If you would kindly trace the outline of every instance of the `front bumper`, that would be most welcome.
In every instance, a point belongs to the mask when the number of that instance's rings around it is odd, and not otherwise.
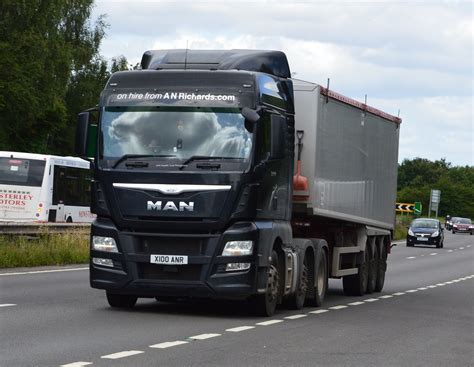
[[[412,236],[408,235],[407,238],[407,243],[411,245],[417,245],[415,244],[425,245],[438,246],[441,240],[441,236],[434,237],[430,237]]]
[[[113,253],[91,250],[90,283],[93,288],[103,289],[120,294],[131,294],[141,297],[157,297],[161,296],[180,297],[243,299],[257,292],[257,276],[259,259],[258,252],[258,228],[251,222],[236,224],[222,234],[207,234],[187,233],[175,234],[158,232],[154,233],[143,233],[118,231],[110,220],[100,219],[92,224],[91,235],[113,237],[117,244],[120,253]],[[228,257],[220,256],[225,242],[232,240],[250,240],[254,240],[254,250],[252,255]],[[188,265],[161,265],[150,263],[151,254],[168,255],[187,255]],[[241,271],[225,272],[226,263],[251,263],[249,270]],[[113,261],[113,268],[92,264],[92,258],[107,258]]]

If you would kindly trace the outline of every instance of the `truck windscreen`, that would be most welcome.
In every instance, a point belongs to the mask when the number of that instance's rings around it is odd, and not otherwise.
[[[102,111],[101,124],[101,155],[104,160],[112,162],[126,155],[152,156],[157,159],[176,160],[178,164],[184,162],[195,156],[231,158],[241,162],[248,160],[252,146],[252,134],[245,127],[245,119],[238,109],[182,108],[132,107],[107,107]]]
[[[0,157],[0,184],[8,185],[31,186],[41,187],[42,183],[45,165],[45,161],[26,159]]]

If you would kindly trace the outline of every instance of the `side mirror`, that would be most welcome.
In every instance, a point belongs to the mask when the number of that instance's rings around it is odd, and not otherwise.
[[[286,140],[285,137],[286,137],[287,123],[285,118],[279,115],[271,115],[271,138],[270,155],[269,159],[281,159],[285,157]]]
[[[77,120],[75,140],[75,152],[77,156],[86,158],[87,157],[94,157],[96,152],[97,125],[91,123],[91,111],[86,111],[78,114]]]

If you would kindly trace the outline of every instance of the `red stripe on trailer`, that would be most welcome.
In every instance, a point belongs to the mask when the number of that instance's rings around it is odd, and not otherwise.
[[[401,118],[391,115],[387,113],[365,104],[358,101],[335,92],[324,87],[320,86],[320,90],[322,95],[330,97],[334,99],[353,106],[365,111],[369,112],[373,114],[401,125],[402,120]]]

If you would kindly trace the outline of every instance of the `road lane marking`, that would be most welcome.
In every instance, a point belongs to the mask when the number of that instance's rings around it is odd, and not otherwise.
[[[322,309],[318,310],[308,312],[311,314],[320,314],[328,312],[330,310],[325,309]]]
[[[343,305],[336,305],[338,306],[329,307],[329,309],[336,310],[347,308],[349,306]]]
[[[253,326],[240,326],[242,327],[237,327],[229,329],[226,329],[226,331],[231,332],[239,332],[248,330],[256,328]]]
[[[287,317],[283,317],[286,319],[292,320],[301,318],[306,317],[308,316],[305,314],[298,314],[296,315],[289,316]]]
[[[189,344],[188,343],[187,341],[176,341],[172,342],[165,342],[157,344],[151,345],[148,347],[153,348],[164,349],[168,348],[185,344]]]
[[[370,302],[368,303],[378,301],[378,299],[374,298],[371,298],[363,300],[363,302]]]
[[[271,320],[258,323],[256,323],[256,325],[265,326],[271,325],[283,322],[285,320],[274,319],[276,320]]]
[[[430,256],[434,256],[438,254],[439,253],[430,253]]]
[[[464,247],[461,247],[458,249],[463,250],[464,250]]]
[[[427,288],[435,288],[438,286],[436,285],[429,285],[431,286],[427,286]]]
[[[471,246],[472,245],[467,245],[466,247],[470,248]]]
[[[414,259],[417,257],[413,256],[409,256],[411,257],[406,257],[406,259]]]
[[[449,251],[449,253],[454,251],[452,250],[447,250],[448,253]]]
[[[436,286],[444,286],[447,284],[445,283],[437,283]]]
[[[419,291],[416,289],[409,289],[411,290],[407,290],[406,293],[414,293]]]
[[[391,295],[397,296],[400,296],[405,294],[405,292],[398,292]]]
[[[91,362],[74,362],[72,363],[66,364],[59,366],[62,367],[81,367],[94,364]]]
[[[364,304],[364,302],[356,301],[358,302],[353,302],[348,304],[348,305],[355,306],[356,306]]]
[[[16,304],[0,304],[0,307],[9,307],[16,306]]]
[[[417,288],[417,290],[426,290],[429,288],[425,287],[419,287],[421,288]]]
[[[202,334],[194,336],[192,336],[188,339],[199,340],[203,340],[212,338],[216,337],[221,336],[221,334],[213,333],[209,333],[205,334]]]
[[[384,295],[379,297],[380,299],[384,299],[393,298],[393,295]]]
[[[31,274],[53,273],[62,272],[67,272],[78,271],[89,270],[89,267],[84,267],[80,268],[74,268],[60,269],[48,270],[34,271],[20,272],[0,273],[0,276],[24,275]]]
[[[132,350],[130,351],[124,351],[102,356],[99,358],[106,359],[118,359],[127,357],[135,355],[144,353],[144,351]]]

